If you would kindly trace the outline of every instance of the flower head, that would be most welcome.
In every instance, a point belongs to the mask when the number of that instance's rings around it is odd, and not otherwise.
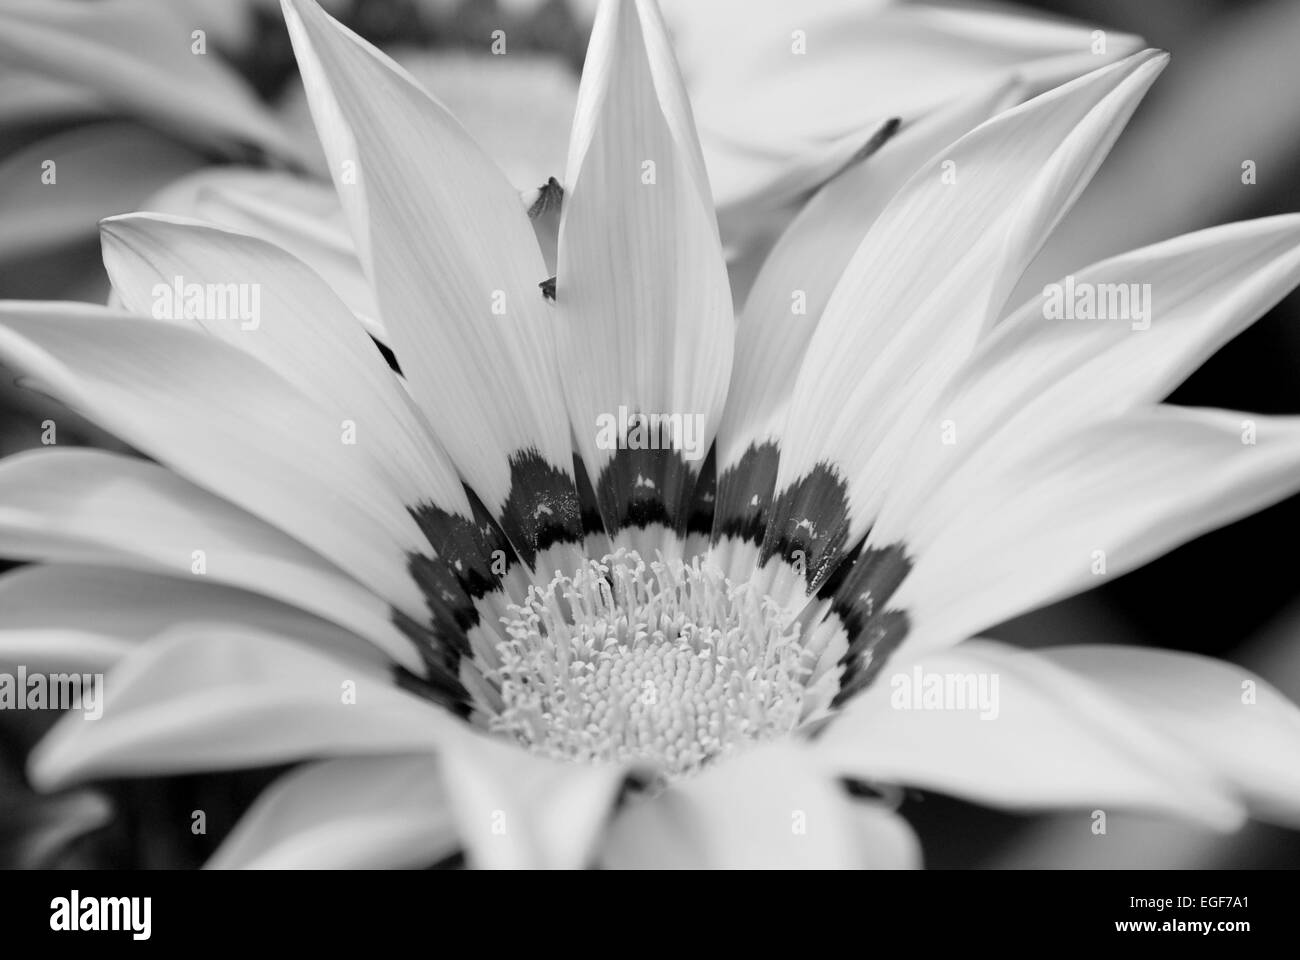
[[[1014,614],[1087,587],[1300,487],[1300,422],[1158,404],[1207,354],[1283,295],[1300,275],[1300,219],[1285,217],[1215,228],[1086,268],[1067,278],[1072,313],[1055,317],[1042,299],[1007,311],[1013,283],[1090,177],[1166,59],[1141,51],[1003,112],[1004,88],[979,89],[955,108],[893,131],[873,155],[822,188],[775,247],[737,321],[693,118],[658,11],[650,0],[604,3],[593,33],[571,138],[553,285],[519,195],[446,109],[392,62],[305,0],[284,0],[285,15],[344,215],[401,377],[394,374],[352,310],[305,264],[269,242],[203,222],[143,213],[104,221],[104,259],[123,309],[13,302],[0,306],[0,355],[152,459],[67,449],[26,454],[0,463],[0,523],[11,556],[47,562],[0,581],[27,621],[67,632],[73,655],[113,662],[102,721],[66,718],[35,751],[30,775],[45,788],[101,777],[310,760],[261,796],[213,863],[430,864],[463,847],[475,865],[704,864],[906,865],[916,861],[916,842],[891,808],[849,796],[842,781],[925,786],[1009,807],[1135,805],[1232,827],[1250,813],[1295,819],[1294,775],[1276,762],[1300,737],[1298,711],[1255,677],[1248,708],[1238,669],[1178,655],[1087,647],[1037,655],[966,638]],[[913,170],[895,193],[859,195],[859,176],[874,163]]]

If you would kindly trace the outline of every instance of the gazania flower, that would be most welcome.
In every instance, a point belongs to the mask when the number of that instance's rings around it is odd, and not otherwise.
[[[352,311],[306,265],[264,240],[173,217],[133,215],[103,224],[105,261],[123,309],[11,302],[0,309],[0,355],[150,458],[55,448],[0,463],[0,523],[9,555],[42,562],[0,580],[6,652],[33,669],[71,663],[110,670],[101,720],[67,715],[35,750],[29,774],[45,790],[105,778],[299,763],[258,798],[212,865],[427,865],[462,850],[475,866],[702,865],[905,866],[918,861],[916,839],[883,797],[909,784],[1015,809],[1154,810],[1228,828],[1250,815],[1296,820],[1298,711],[1261,680],[1233,666],[1188,656],[1100,646],[1033,654],[967,638],[1011,615],[1088,587],[1300,488],[1300,421],[1163,406],[1156,402],[1205,357],[1289,290],[1300,272],[1300,218],[1276,218],[1205,231],[1083,269],[1019,310],[1005,310],[1012,283],[1091,175],[1166,59],[1145,50],[999,114],[951,143],[947,125],[993,110],[1005,91],[985,89],[958,111],[901,129],[868,163],[912,164],[915,172],[895,197],[847,203],[849,176],[820,192],[775,248],[737,323],[689,104],[652,2],[602,5],[582,80],[565,181],[556,276],[548,277],[518,194],[446,110],[389,61],[306,0],[285,0],[285,11],[325,154],[402,377],[393,375]]]

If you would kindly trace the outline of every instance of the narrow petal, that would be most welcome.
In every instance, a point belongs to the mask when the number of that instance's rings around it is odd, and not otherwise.
[[[673,785],[660,796],[638,801],[633,799],[613,824],[603,850],[602,865],[618,869],[842,869],[914,867],[919,863],[919,846],[909,827],[899,818],[876,808],[863,812],[837,780],[821,768],[800,745],[775,742],[752,748],[696,776]]]
[[[1239,826],[1245,814],[1212,768],[1146,718],[1146,712],[1040,655],[988,641],[972,641],[955,648],[892,664],[889,673],[848,704],[812,746],[818,763],[829,772],[870,781],[916,786],[997,807],[1026,811],[1058,807],[1086,809],[1135,808],[1175,814],[1225,830]]]
[[[811,199],[783,234],[763,264],[738,322],[735,359],[725,413],[717,435],[718,483],[714,536],[738,537],[761,546],[766,513],[772,500],[781,434],[796,377],[830,295],[873,222],[906,180],[927,160],[995,113],[1006,102],[1012,86],[1001,84],[976,93],[894,135],[874,153],[834,178]]]
[[[1177,235],[1275,208],[1273,200],[1262,204],[1254,189],[1241,182],[1249,168],[1266,190],[1274,181],[1271,172],[1293,167],[1297,142],[1290,132],[1300,129],[1300,99],[1290,95],[1294,73],[1293,52],[1300,44],[1300,7],[1288,0],[1264,0],[1238,15],[1206,18],[1179,38],[1177,70],[1161,83],[1159,104],[1119,142],[1091,187],[1054,234],[1025,275],[1015,301],[1031,295],[1072,268]],[[1159,176],[1153,172],[1177,168],[1178,176]],[[1248,100],[1255,109],[1239,109]]]
[[[392,623],[390,606],[296,541],[276,529],[152,462],[88,449],[37,449],[0,461],[0,528],[6,558],[111,565],[202,584],[213,583],[242,588],[305,610],[347,628],[385,651],[397,662],[419,670],[418,651]]]
[[[1125,702],[1143,721],[1175,742],[1229,784],[1247,806],[1252,816],[1294,827],[1300,824],[1300,764],[1300,709],[1266,681],[1237,665],[1191,654],[1123,646],[1074,646],[1043,650],[1042,657]]]
[[[572,475],[572,449],[550,331],[550,310],[538,286],[547,274],[518,192],[452,116],[390,59],[324,14],[312,0],[284,0],[283,6],[312,111],[365,271],[371,279],[390,341],[417,400],[462,475],[498,519],[521,557],[531,566],[536,553],[558,542],[575,543],[581,539],[581,517]]]
[[[257,358],[344,423],[353,424],[352,443],[385,473],[406,505],[429,500],[439,508],[469,517],[471,510],[459,478],[411,406],[409,397],[350,311],[304,263],[265,240],[191,220],[152,214],[134,214],[105,220],[101,225],[105,265],[125,309],[142,315],[157,314],[160,291],[175,309],[169,319],[196,326]],[[251,290],[251,321],[235,310],[197,311],[192,320],[183,308],[191,284],[222,290],[240,288]]]
[[[193,481],[301,540],[412,617],[425,616],[424,600],[406,568],[411,555],[428,548],[415,520],[377,472],[345,442],[346,427],[257,360],[199,331],[84,305],[7,303],[0,306],[0,357],[37,379],[46,390],[95,418],[96,422]]]
[[[977,451],[987,464],[1039,444],[1049,444],[1068,426],[1112,416],[1135,406],[1160,400],[1223,345],[1272,308],[1300,279],[1300,216],[1286,215],[1215,227],[1138,250],[1086,268],[1047,287],[997,327],[938,400],[888,495],[872,534],[886,542],[906,538],[906,518],[918,512],[933,489]],[[944,422],[952,424],[956,443],[941,443]]]
[[[436,555],[437,567],[421,562],[417,579],[438,605],[449,606],[464,628],[474,625],[468,602],[500,589],[502,566],[493,561],[515,556],[499,529],[473,505],[458,475],[409,395],[352,313],[305,264],[266,241],[197,221],[140,213],[103,222],[104,259],[124,307],[142,314],[169,305],[169,318],[183,326],[197,325],[216,338],[255,357],[326,412],[339,424],[339,441],[365,462],[417,523]],[[190,290],[238,291],[240,310],[207,306],[189,320]],[[467,597],[442,597],[442,586],[449,581],[465,593]],[[487,617],[493,629],[502,610]]]
[[[691,114],[657,9],[647,0],[602,5],[593,31],[570,146],[566,195],[560,230],[556,290],[559,354],[577,370],[563,382],[576,445],[588,472],[607,531],[647,550],[663,545],[661,527],[684,534],[686,505],[720,418],[731,365],[734,324],[728,284],[706,177]],[[655,421],[637,426],[637,415],[652,415]]]
[[[743,269],[743,257],[761,255],[802,209],[805,201],[829,181],[873,154],[899,127],[898,117],[889,117],[870,122],[864,129],[852,131],[825,144],[818,144],[784,164],[777,175],[773,176],[771,155],[751,153],[744,145],[727,143],[720,138],[709,140],[708,170],[712,179],[729,191],[736,190],[746,196],[745,202],[720,205],[717,210],[719,231],[728,257],[733,297],[742,302],[750,285],[736,275]]]
[[[1275,503],[1300,488],[1300,417],[1269,417],[1215,410],[1157,407],[1064,432],[1054,443],[1024,451],[1021,457],[995,466],[976,457],[911,528],[908,546],[916,561],[889,604],[905,612],[912,626],[905,643],[919,650],[956,642],[1009,617],[1088,588],[1141,565],[1200,534]]]
[[[193,576],[190,564],[168,576],[124,567],[130,561],[104,542],[105,567],[61,563],[23,566],[0,576],[0,662],[26,664],[29,670],[49,673],[72,669],[79,672],[105,672],[139,645],[173,627],[184,624],[224,621],[236,626],[288,633],[301,630],[310,636],[313,648],[359,656],[372,648],[377,666],[389,658],[356,634],[269,597],[220,584],[222,570],[231,570],[229,555],[213,567],[212,578]],[[403,650],[400,639],[376,613],[375,621],[391,638],[395,649]],[[263,577],[269,576],[265,556],[252,567]],[[121,537],[138,543],[141,539],[139,526]],[[309,603],[320,603],[322,596],[305,597]],[[260,579],[256,587],[267,591],[266,579]],[[335,585],[317,583],[316,591]]]
[[[458,846],[454,822],[448,810],[434,759],[427,755],[343,758],[306,765],[280,777],[257,800],[205,866],[209,869],[394,869],[427,867],[454,853]]]
[[[102,717],[91,719],[67,713],[35,748],[29,761],[29,776],[44,791],[91,779],[235,769],[352,754],[432,753],[441,739],[463,735],[464,725],[449,713],[394,686],[385,674],[362,662],[324,655],[309,648],[310,637],[294,639],[262,631],[209,624],[175,631],[140,648],[105,677]]]
[[[808,589],[816,588],[869,527],[897,467],[901,447],[914,436],[916,422],[1001,309],[1014,281],[1093,173],[1168,57],[1148,50],[1058,88],[989,120],[918,170],[874,223],[831,297],[800,370],[791,399],[763,559],[804,551]]]
[[[363,271],[334,186],[281,172],[224,166],[209,167],[174,182],[148,200],[143,209],[204,220],[264,239],[302,260],[324,279],[375,339],[387,343],[376,297]]]

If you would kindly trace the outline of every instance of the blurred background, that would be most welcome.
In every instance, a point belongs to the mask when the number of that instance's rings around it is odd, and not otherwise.
[[[229,166],[312,178],[321,168],[277,3],[254,0],[0,0],[0,298],[106,300],[109,291],[100,263],[95,223],[104,216],[143,208],[173,182]],[[1200,227],[1300,209],[1300,3],[1288,0],[1029,0],[1017,6],[951,3],[942,6],[1076,22],[1085,37],[1097,28],[1171,51],[1174,57],[1092,184],[1030,269],[1015,299],[1017,304],[1067,272],[1107,256]],[[1114,642],[1196,651],[1242,663],[1300,701],[1300,596],[1293,545],[1300,542],[1300,498],[1293,498],[1089,592],[986,632],[1024,646]],[[335,0],[324,5],[359,33],[390,51],[457,112],[523,191],[560,174],[591,7],[583,0]],[[31,715],[0,725],[0,864],[196,866],[274,771],[126,783],[40,802],[23,785],[21,761],[49,719]],[[1093,836],[1086,812],[1036,818],[994,813],[934,795],[912,795],[903,810],[919,830],[930,866],[1300,867],[1300,835],[1256,825],[1226,839],[1146,818],[1111,816],[1107,836]],[[1294,293],[1179,387],[1172,402],[1271,413],[1300,413],[1300,296]],[[702,122],[716,115],[718,87],[746,70],[723,31],[776,5],[720,1],[664,5]],[[0,368],[0,456],[38,444],[52,405]],[[146,828],[169,804],[207,809],[210,835],[202,842]],[[881,52],[872,42],[874,3],[849,3],[836,14],[861,27],[838,55],[868,63]],[[121,446],[66,410],[58,410],[59,442]],[[873,92],[878,103],[911,102],[919,80],[903,68]],[[970,54],[974,39],[948,36],[927,54],[938,65]],[[503,30],[511,52],[509,70],[482,68],[495,30]],[[41,161],[57,156],[57,185],[41,182]],[[815,117],[820,105],[813,93],[799,108]],[[1254,183],[1242,182],[1245,162],[1254,164]],[[765,134],[780,139],[778,111]],[[733,149],[721,139],[705,151]]]

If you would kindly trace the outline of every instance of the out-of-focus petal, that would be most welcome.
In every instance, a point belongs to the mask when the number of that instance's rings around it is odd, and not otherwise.
[[[207,863],[206,869],[389,869],[426,867],[454,853],[458,845],[454,820],[449,812],[434,758],[427,755],[341,758],[306,765],[283,776],[264,791]]]
[[[672,786],[655,798],[631,801],[612,826],[601,857],[603,865],[614,868],[690,869],[903,868],[919,865],[919,847],[909,826],[899,817],[875,807],[860,809],[837,780],[810,760],[799,743],[775,742],[752,748]]]

